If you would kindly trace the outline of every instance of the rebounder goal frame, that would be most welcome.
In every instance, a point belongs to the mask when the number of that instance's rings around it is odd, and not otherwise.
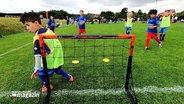
[[[134,49],[134,45],[136,36],[132,34],[133,35],[126,35],[122,34],[114,35],[51,35],[39,34],[39,41],[41,52],[42,59],[43,63],[44,70],[46,77],[47,87],[48,91],[46,96],[43,102],[43,104],[49,104],[49,99],[51,95],[50,86],[49,78],[48,76],[47,65],[46,58],[46,54],[44,50],[45,50],[44,39],[113,39],[111,38],[118,39],[130,39],[130,45],[128,57],[127,71],[126,75],[125,84],[124,88],[127,95],[130,100],[131,104],[137,104],[137,99],[135,93],[129,90],[133,90],[135,90],[132,88],[130,89],[129,86],[131,84],[130,82],[130,78],[132,78],[132,61]]]

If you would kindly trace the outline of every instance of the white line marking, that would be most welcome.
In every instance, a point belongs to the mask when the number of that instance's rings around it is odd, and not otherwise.
[[[125,93],[124,88],[119,88],[115,89],[106,89],[108,90],[100,89],[93,89],[77,90],[70,90],[66,89],[54,91],[52,91],[52,96],[57,96],[66,95],[70,94],[69,95],[73,94],[71,95],[96,95],[94,96],[103,95],[110,95],[108,94],[115,95],[119,95]],[[183,93],[184,91],[184,87],[181,86],[169,87],[160,88],[155,86],[146,86],[148,87],[138,88],[134,88],[136,94],[137,93],[171,93],[169,92]],[[33,91],[29,90],[31,91],[8,91],[0,92],[0,98],[3,97],[15,97],[16,94],[16,97],[21,97],[25,98],[34,97],[38,97],[39,91]]]
[[[29,42],[31,43],[28,43],[24,45],[19,47],[6,52],[2,54],[0,54],[0,57],[12,52],[16,51],[27,46],[31,44],[33,42]]]

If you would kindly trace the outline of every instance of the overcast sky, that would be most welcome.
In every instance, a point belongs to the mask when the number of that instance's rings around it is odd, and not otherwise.
[[[175,9],[177,13],[183,10],[184,10],[184,0],[157,0],[157,3],[156,0],[0,0],[0,12],[9,13],[19,13],[28,12],[32,10],[36,11],[34,12],[42,11],[55,10],[59,10],[63,9],[69,13],[79,14],[78,13],[80,9],[84,10],[85,13],[95,13],[97,14],[101,12],[102,11],[107,11],[120,12],[122,8],[127,7],[128,9],[128,11],[138,11],[138,9],[141,9],[142,11],[147,13],[149,10],[150,9],[155,9],[155,8],[160,12],[162,12],[167,9]]]

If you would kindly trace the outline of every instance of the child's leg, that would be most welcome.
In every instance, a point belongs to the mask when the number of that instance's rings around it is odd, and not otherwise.
[[[78,36],[82,35],[81,34],[81,30],[79,28],[78,30]],[[77,39],[80,40],[80,37]]]
[[[40,76],[38,73],[38,76],[43,85],[46,86],[46,80],[44,76]]]
[[[126,34],[129,35],[130,33],[131,27],[126,27]]]
[[[163,34],[163,38],[162,40],[163,42],[166,34],[164,33]]]
[[[163,33],[163,41],[166,35],[166,33],[168,29],[168,27],[165,27]]]
[[[39,71],[38,76],[44,86],[46,86],[46,80],[45,73],[43,68],[42,67]],[[55,72],[53,71],[55,70],[48,70],[48,74],[50,78],[53,74]]]
[[[149,48],[150,43],[151,35],[150,33],[147,33],[146,44],[146,48]]]
[[[130,30],[127,30],[126,33],[128,36],[130,34]]]
[[[153,35],[155,36],[153,37],[158,43],[159,45],[161,42],[161,41],[158,37],[157,35]]]
[[[84,29],[82,29],[82,35],[85,35],[86,34],[86,30]],[[87,37],[84,37],[84,42],[85,42]]]
[[[59,68],[55,69],[55,71],[56,73],[61,75],[68,80],[70,80],[71,76],[64,71],[60,66]]]
[[[168,27],[162,28],[162,32],[161,30],[162,34],[162,37],[159,39],[162,41],[164,41],[165,36],[168,29]]]
[[[42,76],[38,75],[39,79],[41,80],[43,85],[41,89],[42,91],[43,92],[49,91],[47,89],[47,85],[46,81],[45,76]],[[50,84],[50,90],[53,90],[54,87]]]
[[[160,40],[163,41],[163,33],[160,33]]]
[[[161,28],[160,31],[160,39],[162,42],[163,36],[163,28]]]

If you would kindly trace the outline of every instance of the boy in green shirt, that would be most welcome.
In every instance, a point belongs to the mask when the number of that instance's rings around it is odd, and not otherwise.
[[[43,84],[42,89],[43,93],[44,91],[48,91],[46,86],[47,84],[42,62],[41,61],[41,53],[39,41],[39,37],[37,37],[41,34],[48,35],[55,35],[55,33],[49,29],[45,28],[42,27],[40,18],[39,18],[38,14],[34,13],[35,12],[31,12],[29,13],[25,13],[20,17],[20,21],[24,24],[25,24],[27,29],[29,32],[33,32],[35,35],[33,38],[34,49],[35,63],[35,64],[32,75],[31,76],[31,80],[32,78],[36,78],[37,75]],[[61,66],[63,65],[64,61],[63,57],[63,53],[61,44],[58,39],[46,39],[44,40],[46,56],[47,60],[48,74],[50,78],[54,73],[61,75],[69,81],[72,82],[74,81],[73,76],[68,74],[63,70]],[[50,90],[54,89],[53,88],[52,84],[51,86],[50,84]]]
[[[171,17],[175,12],[175,10],[166,10],[166,11],[158,15],[162,16],[162,20],[160,24],[160,40],[163,41],[164,41],[165,36],[168,29],[169,26],[170,28],[170,23]]]
[[[126,34],[129,35],[131,30],[132,30],[133,20],[132,16],[133,18],[133,13],[132,12],[128,12],[127,15],[127,19],[125,23]]]

